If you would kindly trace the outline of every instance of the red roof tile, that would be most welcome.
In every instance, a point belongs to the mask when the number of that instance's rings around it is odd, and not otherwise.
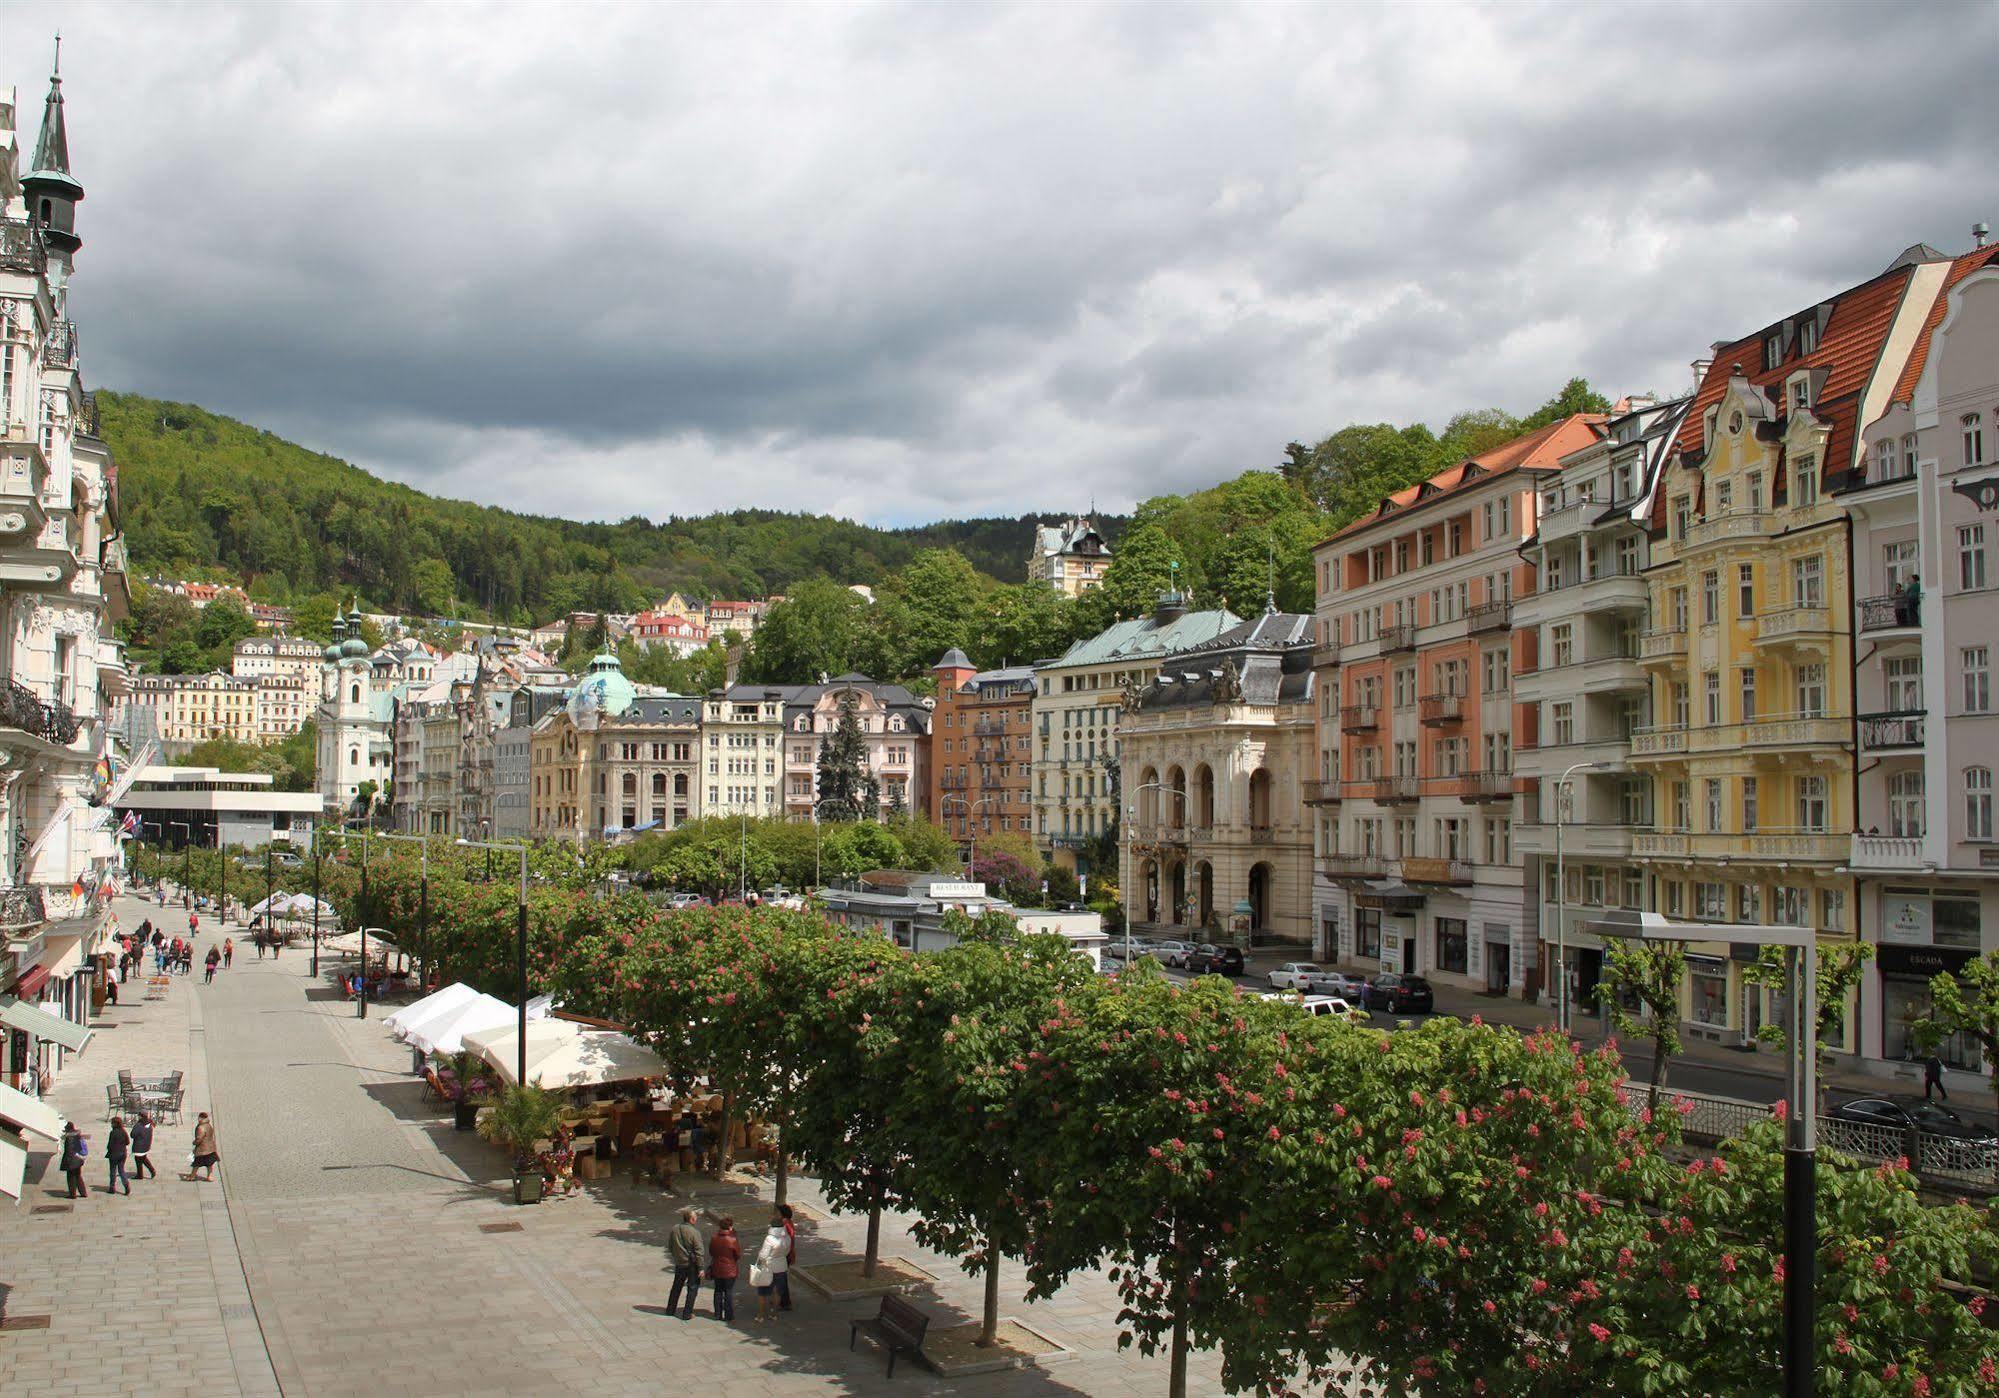
[[[1321,542],[1346,537],[1401,514],[1409,504],[1426,503],[1513,470],[1556,470],[1560,458],[1597,440],[1606,419],[1603,414],[1585,413],[1572,415],[1514,439],[1462,463],[1453,464],[1419,484],[1390,494],[1375,510],[1356,519]]]
[[[1915,389],[1925,367],[1932,336],[1941,323],[1947,311],[1949,293],[1961,280],[1999,257],[1999,245],[1992,245],[1963,255],[1955,259],[1927,316],[1907,362],[1891,396],[1890,403],[1907,403],[1912,401]]]

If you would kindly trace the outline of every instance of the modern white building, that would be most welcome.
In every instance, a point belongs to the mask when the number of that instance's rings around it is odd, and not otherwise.
[[[818,894],[830,923],[883,935],[905,950],[920,952],[940,951],[956,945],[959,939],[943,925],[947,914],[954,912],[977,918],[993,910],[1013,916],[1023,933],[1058,935],[1097,967],[1107,940],[1100,914],[1083,910],[1024,910],[989,892],[983,882],[965,881],[941,874],[903,871],[877,871],[861,878],[857,889],[826,888]]]
[[[275,842],[310,847],[312,829],[321,812],[320,797],[313,791],[277,791],[273,777],[266,773],[227,772],[211,767],[156,765],[143,767],[113,805],[121,820],[128,812],[138,815],[139,827],[132,833],[149,844],[175,849],[185,845],[254,848]]]

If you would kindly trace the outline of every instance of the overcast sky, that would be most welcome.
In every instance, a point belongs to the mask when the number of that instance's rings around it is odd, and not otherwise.
[[[190,400],[438,493],[577,517],[663,516],[747,505],[823,510],[880,523],[1103,505],[1204,486],[1353,420],[1442,421],[1467,406],[1526,410],[1575,372],[1609,392],[1680,388],[1702,350],[1874,274],[1913,241],[1961,251],[1976,217],[1999,222],[1999,4],[1311,6],[882,4],[846,6],[101,5],[13,0],[0,16],[1,81],[19,86],[25,148],[40,117],[50,32],[61,26],[73,167],[88,189],[73,302],[92,384]]]

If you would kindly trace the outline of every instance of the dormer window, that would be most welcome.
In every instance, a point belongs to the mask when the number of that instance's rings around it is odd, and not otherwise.
[[[1808,411],[1811,405],[1811,389],[1809,375],[1800,375],[1789,382],[1788,399],[1790,411],[1794,413]]]
[[[1799,324],[1799,354],[1811,354],[1819,345],[1819,326],[1816,316],[1809,316]]]
[[[1768,370],[1777,367],[1784,359],[1783,337],[1780,331],[1766,337],[1763,346],[1764,369]]]

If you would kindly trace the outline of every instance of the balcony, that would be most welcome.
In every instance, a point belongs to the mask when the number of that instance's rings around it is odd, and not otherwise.
[[[1371,705],[1352,705],[1341,708],[1340,728],[1343,733],[1365,733],[1375,731],[1378,725],[1378,707]]]
[[[1331,854],[1319,859],[1319,872],[1329,879],[1363,881],[1388,877],[1392,871],[1388,862],[1376,856]]]
[[[1806,642],[1823,646],[1833,630],[1830,609],[1821,606],[1795,606],[1757,617],[1757,644],[1791,644]]]
[[[1844,864],[1850,854],[1851,836],[1821,831],[1763,830],[1746,832],[1640,832],[1633,837],[1633,855],[1642,858],[1678,858],[1711,861],[1784,862]]]
[[[1864,751],[1891,751],[1921,748],[1925,744],[1925,711],[1913,710],[1859,715],[1860,748]]]
[[[43,345],[42,362],[45,368],[60,369],[73,369],[76,364],[78,349],[77,334],[73,322],[65,319],[57,321],[52,325]]]
[[[16,939],[42,925],[48,920],[41,886],[0,887],[0,931]]]
[[[46,472],[38,446],[28,441],[8,441],[0,451],[0,541],[14,548],[32,544],[46,525],[47,517],[42,498]]]
[[[66,705],[46,703],[17,681],[9,679],[0,688],[0,728],[16,729],[57,747],[67,747],[74,742],[80,730],[81,721]]]
[[[1522,702],[1533,703],[1548,699],[1570,698],[1577,694],[1608,693],[1646,689],[1650,682],[1635,658],[1613,655],[1594,657],[1561,665],[1545,665],[1536,670],[1523,672],[1515,680],[1515,697]]]
[[[1382,654],[1411,651],[1415,649],[1417,628],[1414,623],[1402,623],[1383,627],[1380,637]]]
[[[1303,805],[1331,805],[1340,804],[1343,799],[1342,783],[1337,780],[1318,780],[1306,779],[1301,784],[1303,791]]]
[[[1421,857],[1408,857],[1401,861],[1401,877],[1405,883],[1458,886],[1473,883],[1473,870],[1469,863],[1461,860]]]
[[[1743,723],[1696,727],[1690,731],[1688,751],[1699,752],[1745,748],[1782,748],[1845,745],[1849,736],[1849,723],[1845,717],[1784,715]]]
[[[1638,828],[1630,825],[1566,821],[1561,826],[1560,841],[1563,858],[1570,860],[1619,860],[1631,857]],[[1551,823],[1516,823],[1513,827],[1514,852],[1518,855],[1537,855],[1551,859],[1555,856],[1557,843],[1556,825]]]
[[[1631,755],[1635,758],[1664,757],[1684,754],[1688,748],[1688,730],[1683,727],[1662,727],[1640,728],[1631,737]]]
[[[99,416],[97,400],[94,392],[85,392],[80,396],[80,400],[72,419],[73,432],[79,436],[94,438],[99,437]]]
[[[1912,637],[1920,634],[1921,618],[1921,599],[1898,593],[1865,599],[1858,604],[1860,634],[1887,638],[1889,633],[1904,633]]]
[[[1773,515],[1763,512],[1735,512],[1696,522],[1689,527],[1682,548],[1683,552],[1698,550],[1731,541],[1763,538],[1773,533],[1777,525]]]
[[[1463,719],[1463,696],[1456,694],[1434,694],[1421,697],[1419,701],[1420,724],[1427,727],[1442,727],[1460,723]]]
[[[1683,660],[1689,648],[1685,629],[1649,630],[1641,636],[1639,642],[1639,657],[1642,662],[1650,664]]]
[[[1918,872],[1935,868],[1926,857],[1924,836],[1888,836],[1855,833],[1851,838],[1850,867],[1857,871],[1894,872]]]
[[[1510,770],[1478,770],[1463,775],[1459,780],[1462,784],[1459,793],[1462,799],[1468,802],[1485,802],[1511,800],[1517,793],[1518,776]]]
[[[99,688],[107,698],[116,699],[125,697],[130,691],[129,674],[122,642],[106,637],[99,640],[97,667]]]
[[[1276,843],[1276,832],[1274,828],[1267,826],[1252,826],[1249,831],[1249,840],[1252,845],[1270,845]]]
[[[1685,832],[1638,831],[1633,834],[1631,845],[1633,856],[1643,858],[1683,858],[1689,856],[1692,836]]]
[[[1541,511],[1536,528],[1536,538],[1543,543],[1550,543],[1582,533],[1593,525],[1603,510],[1603,504],[1592,498],[1577,498]]]
[[[1418,796],[1418,780],[1413,774],[1373,779],[1360,784],[1364,795],[1380,804],[1397,804],[1414,802]]]
[[[46,252],[38,232],[26,220],[0,219],[0,270],[39,275],[46,269]]]
[[[1473,635],[1504,630],[1510,625],[1513,605],[1510,601],[1499,600],[1482,603],[1472,606],[1467,614],[1468,632]]]

